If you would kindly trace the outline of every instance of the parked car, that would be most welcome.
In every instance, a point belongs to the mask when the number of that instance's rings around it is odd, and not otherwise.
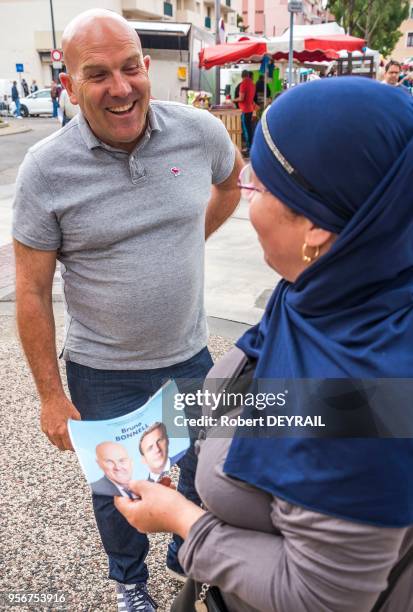
[[[4,101],[5,96],[10,97],[11,93],[12,82],[8,79],[6,79],[0,78],[0,99]]]
[[[21,110],[22,117],[35,116],[42,114],[53,115],[53,107],[51,97],[50,88],[45,88],[31,94],[29,96],[20,98]],[[15,105],[12,101],[11,106],[11,110],[14,114],[15,109]]]

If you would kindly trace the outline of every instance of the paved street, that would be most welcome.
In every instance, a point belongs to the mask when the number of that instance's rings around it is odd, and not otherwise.
[[[51,118],[39,117],[19,120],[8,117],[7,120],[13,128],[14,125],[19,128],[27,126],[31,130],[24,133],[12,135],[3,135],[0,129],[0,147],[2,152],[4,151],[0,157],[0,186],[6,185],[14,182],[17,174],[18,167],[21,162],[28,147],[50,134],[59,127],[57,120]]]
[[[11,224],[11,206],[14,193],[14,184],[16,179],[18,168],[28,148],[33,144],[53,132],[58,126],[56,120],[48,118],[34,118],[18,120],[13,118],[8,118],[11,127],[16,127],[20,129],[27,126],[31,131],[10,135],[0,130],[0,150],[2,153],[0,156],[0,247],[10,242],[11,238],[10,232]]]

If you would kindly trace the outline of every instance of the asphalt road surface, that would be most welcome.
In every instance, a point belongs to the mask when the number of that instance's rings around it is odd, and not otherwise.
[[[18,168],[21,163],[28,148],[38,141],[50,134],[60,127],[59,122],[55,119],[42,117],[34,118],[35,117],[19,120],[11,118],[7,119],[11,125],[25,126],[29,127],[31,131],[18,134],[4,135],[0,135],[0,185],[7,185],[15,182]]]

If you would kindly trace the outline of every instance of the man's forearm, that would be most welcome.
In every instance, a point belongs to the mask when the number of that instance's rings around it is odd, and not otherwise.
[[[212,190],[211,197],[208,204],[205,221],[205,237],[206,239],[214,232],[229,218],[236,208],[240,199],[240,194],[239,189],[234,189],[233,191],[227,192],[224,195],[218,192],[216,188],[212,185]]]
[[[211,196],[206,210],[205,227],[205,237],[206,239],[224,223],[236,209],[241,197],[241,193],[238,184],[238,177],[244,165],[242,157],[239,151],[235,147],[235,155],[234,166],[230,176],[224,182],[217,185],[212,185]]]
[[[20,338],[34,378],[42,403],[54,397],[65,394],[63,388],[58,366],[55,342],[55,327],[51,296],[43,297],[39,294],[26,291],[22,294],[17,293],[17,320]]]

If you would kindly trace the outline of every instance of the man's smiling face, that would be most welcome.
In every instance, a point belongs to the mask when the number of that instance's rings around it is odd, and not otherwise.
[[[102,442],[96,448],[96,458],[99,466],[109,480],[121,486],[125,487],[131,478],[132,477],[133,463],[126,449],[121,445],[117,443],[107,442]]]
[[[143,58],[138,36],[128,24],[115,19],[100,19],[86,25],[77,32],[68,43],[65,57],[68,61],[70,77],[62,79],[69,92],[72,103],[79,105],[93,132],[100,140],[116,148],[120,148],[128,151],[132,150],[145,130],[150,97],[150,84],[148,76],[149,57]]]

